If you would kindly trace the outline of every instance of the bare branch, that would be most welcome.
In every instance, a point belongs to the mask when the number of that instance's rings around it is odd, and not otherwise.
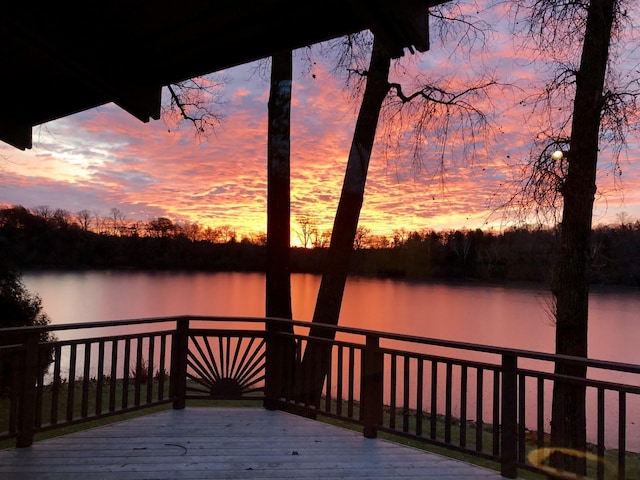
[[[560,162],[553,162],[550,155],[553,150],[567,150],[573,120],[573,104],[579,72],[580,49],[576,48],[583,40],[589,2],[585,0],[510,0],[514,32],[525,35],[520,40],[519,48],[528,48],[535,54],[534,61],[538,71],[548,73],[542,85],[530,85],[533,92],[521,100],[521,105],[531,107],[530,119],[536,119],[536,124],[531,126],[535,134],[527,164],[519,167],[520,178],[515,180],[519,188],[509,201],[511,207],[516,207],[523,215],[525,211],[533,212],[542,221],[556,221],[562,206],[562,187],[567,172],[566,157]],[[628,136],[637,132],[640,119],[638,99],[640,95],[640,61],[637,28],[633,23],[639,15],[630,13],[625,7],[637,9],[636,3],[621,0],[615,3],[616,12],[612,35],[615,41],[611,46],[608,64],[605,91],[599,101],[601,116],[599,136],[599,156],[608,160],[615,189],[621,177],[622,170],[619,160],[621,152],[626,148]],[[607,189],[600,186],[597,195],[604,195]]]
[[[223,106],[222,93],[222,88],[227,79],[209,76],[187,80],[179,83],[168,85],[168,99],[166,104],[162,107],[163,119],[170,129],[178,130],[181,122],[185,121],[194,127],[196,137],[199,141],[206,140],[209,134],[221,125],[225,117],[218,107]]]

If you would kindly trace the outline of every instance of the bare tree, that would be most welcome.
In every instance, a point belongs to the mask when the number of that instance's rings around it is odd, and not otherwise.
[[[479,82],[455,93],[430,85],[424,85],[413,93],[407,95],[400,84],[389,82],[391,58],[380,42],[374,36],[370,56],[369,66],[365,68],[358,64],[348,70],[351,77],[363,79],[363,83],[355,82],[356,88],[364,83],[364,91],[350,150],[342,189],[317,299],[312,323],[337,325],[364,196],[367,173],[379,119],[389,93],[394,92],[387,105],[395,107],[394,114],[416,101],[420,102],[423,108],[416,107],[412,112],[429,112],[420,117],[421,127],[416,131],[426,133],[429,118],[442,119],[446,125],[458,116],[462,125],[486,125],[486,117],[472,100],[482,97],[486,98],[489,90],[498,83],[491,79]],[[317,404],[320,398],[325,377],[329,367],[330,353],[324,344],[310,343],[307,347],[300,367],[295,388],[297,399],[307,404]],[[309,335],[324,338],[333,338],[333,333],[320,326],[313,325]],[[366,35],[364,43],[347,41],[344,59],[354,60],[349,54],[354,46],[366,45]]]
[[[90,226],[92,216],[90,211],[85,209],[82,210],[76,213],[81,229],[85,231],[88,231]]]
[[[176,222],[176,227],[178,235],[183,235],[191,241],[198,241],[201,237],[201,233],[202,229],[201,225],[196,222],[183,221],[181,222]]]
[[[587,357],[588,308],[593,208],[597,190],[596,184],[598,159],[607,143],[613,147],[613,171],[619,173],[618,157],[627,130],[637,124],[636,101],[640,93],[637,71],[622,75],[616,71],[611,42],[620,32],[627,14],[619,0],[587,0],[572,2],[557,2],[549,0],[522,0],[515,2],[516,18],[528,18],[528,39],[533,41],[540,54],[554,54],[554,73],[533,106],[541,110],[545,122],[535,144],[539,153],[533,155],[528,177],[520,194],[522,204],[529,205],[532,200],[537,212],[562,212],[559,234],[559,256],[553,275],[552,289],[556,332],[556,354]],[[586,435],[585,386],[557,381],[554,385],[551,427],[551,442],[554,447],[562,447],[579,452],[576,456],[553,456],[552,461],[556,468],[573,471],[578,475],[585,474],[586,462],[580,452],[586,451]],[[581,378],[587,377],[584,365],[558,361],[554,373]],[[577,49],[576,37],[583,42]]]
[[[53,215],[53,211],[52,208],[47,205],[41,205],[34,208],[33,209],[33,213],[37,215],[46,220],[47,220],[51,219]]]
[[[337,324],[360,212],[363,200],[367,172],[373,146],[380,110],[389,90],[388,79],[391,59],[382,46],[374,39],[370,64],[367,74],[367,83],[357,121],[350,151],[341,195],[334,223],[331,241],[320,286],[313,318],[313,324]],[[320,399],[325,376],[329,369],[330,353],[325,344],[309,343],[306,348],[295,387],[297,399],[307,404],[316,404]],[[308,335],[315,337],[333,338],[333,332],[313,325]]]
[[[93,215],[95,219],[95,224],[96,232],[99,234],[108,234],[107,220],[102,217],[100,212],[99,211],[95,211],[94,210]]]
[[[211,233],[211,241],[215,243],[232,243],[236,241],[237,237],[235,229],[230,225],[223,225],[219,227],[215,227]]]
[[[366,248],[378,248],[383,249],[391,247],[391,243],[385,235],[371,235],[367,237]]]
[[[116,236],[121,233],[121,227],[123,226],[125,218],[124,214],[117,208],[110,208],[110,217],[109,217],[111,224],[111,229],[112,235]]]
[[[354,241],[354,248],[357,250],[362,249],[366,243],[371,231],[370,229],[363,226],[357,226],[356,233]]]
[[[301,229],[297,232],[299,240],[304,248],[309,248],[313,243],[314,236],[317,237],[318,233],[317,220],[313,216],[306,214],[301,214],[296,217],[296,220]]]
[[[53,211],[52,220],[55,221],[58,227],[64,229],[68,228],[72,222],[72,216],[70,212],[64,209],[58,208]]]
[[[254,245],[263,246],[267,246],[267,234],[264,232],[250,232],[250,233],[243,235],[241,242],[249,243]]]
[[[404,245],[407,241],[409,237],[409,233],[405,228],[401,228],[399,229],[395,229],[393,232],[393,246],[396,247]]]
[[[331,237],[331,230],[324,230],[320,232],[316,227],[312,232],[312,241],[311,243],[313,248],[326,248],[330,245]]]
[[[151,220],[148,225],[149,232],[152,236],[161,238],[170,237],[174,237],[176,229],[176,225],[168,218],[164,217],[159,217]]]

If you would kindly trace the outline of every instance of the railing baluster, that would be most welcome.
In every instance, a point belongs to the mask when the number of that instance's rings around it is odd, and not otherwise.
[[[451,443],[451,434],[452,412],[452,365],[451,361],[446,363],[445,392],[445,443]]]
[[[148,336],[147,368],[147,389],[146,402],[150,404],[153,400],[154,371],[155,361],[154,363],[155,349],[155,345],[157,336],[153,335]]]
[[[70,344],[70,355],[69,374],[67,390],[67,399],[66,420],[69,421],[73,420],[74,416],[75,390],[76,365],[77,357],[77,343]]]
[[[11,378],[10,382],[12,391],[20,392],[22,389],[22,383],[25,379],[21,377],[21,369],[16,367],[15,362],[23,361],[23,358],[15,358],[19,355],[27,354],[24,352],[15,353],[12,357],[12,366],[9,374]],[[16,395],[11,395],[10,398],[9,433],[15,435],[19,428],[19,412],[20,394]]]
[[[54,359],[53,382],[51,404],[50,423],[53,425],[57,424],[58,420],[59,398],[62,380],[61,377],[61,355],[62,347],[58,342],[54,349]]]
[[[313,370],[312,380],[306,391],[309,393],[313,391],[314,393],[306,396],[305,405],[315,407],[313,408],[319,409],[320,395],[315,394],[315,386],[319,385],[321,384],[322,368],[324,361],[325,349],[321,347],[315,350],[316,359]],[[348,364],[348,369],[352,368],[352,364]],[[351,417],[350,413],[349,417]]]
[[[597,390],[597,455],[599,460],[597,463],[597,476],[598,480],[604,480],[604,465],[605,443],[605,420],[604,416],[605,402],[605,393],[604,388],[599,387]]]
[[[141,396],[141,387],[144,374],[143,371],[143,336],[136,337],[136,363],[133,369],[135,375],[134,380],[134,406],[140,406]]]
[[[476,376],[476,442],[475,449],[478,453],[483,451],[483,402],[483,393],[484,385],[483,380],[484,374],[483,376],[484,369],[478,366]]]
[[[95,413],[99,416],[102,412],[102,401],[104,378],[104,366],[105,346],[105,342],[102,340],[100,340],[98,346],[98,367],[96,383],[96,392]]]
[[[117,374],[118,356],[118,347],[119,341],[114,339],[111,343],[112,347],[111,356],[111,372],[110,376],[109,397],[109,411],[111,412],[115,411],[116,405]]]
[[[328,403],[331,398],[332,378],[331,374],[333,367],[333,346],[327,351],[328,357],[327,361],[328,365],[326,371],[327,373],[325,378],[326,382],[325,395]],[[319,403],[318,404],[318,408],[320,408]]]
[[[417,395],[416,402],[416,430],[415,434],[418,436],[422,435],[423,410],[423,406],[424,372],[424,361],[421,357],[419,360],[418,358],[417,373],[417,380],[416,391]]]
[[[131,365],[130,366],[131,350],[131,342],[130,338],[126,338],[124,344],[124,354],[123,365],[124,369],[123,373],[122,388],[121,407],[124,409],[128,408],[129,386],[130,371]]]
[[[493,377],[493,402],[492,438],[492,452],[495,457],[499,456],[501,451],[500,444],[500,372],[495,369]]]
[[[545,435],[544,428],[544,380],[541,376],[537,380],[537,443],[537,447],[540,448],[544,447],[544,439]]]
[[[344,378],[343,374],[344,368],[343,351],[343,347],[341,344],[338,348],[338,354],[337,352],[338,359],[337,374],[338,376],[336,388],[337,391],[336,396],[336,409],[337,415],[342,415],[343,391],[343,384]]]
[[[160,353],[158,367],[159,370],[158,375],[158,400],[164,400],[164,388],[166,380],[166,354],[168,338],[168,334],[162,334],[160,337]]]
[[[84,347],[84,354],[83,359],[84,363],[83,374],[82,390],[81,411],[81,418],[88,418],[89,389],[90,382],[91,380],[90,375],[91,353],[91,342],[85,342]]]
[[[619,391],[619,402],[618,427],[618,457],[617,461],[618,467],[618,480],[625,480],[626,472],[626,393],[623,391]]]
[[[396,429],[396,414],[397,392],[397,355],[395,354],[391,354],[390,369],[390,405],[389,409],[390,415],[390,423],[389,425],[391,429]]]
[[[438,367],[438,362],[434,360],[432,362],[431,389],[431,400],[430,423],[430,439],[436,439],[437,435],[437,401]]]
[[[348,379],[348,418],[353,418],[354,414],[354,384],[355,358],[354,356],[355,352],[353,347],[349,347],[349,366],[348,370],[349,374]]]
[[[42,426],[43,399],[44,383],[44,369],[38,368],[37,369],[36,395],[35,402],[35,409],[34,428],[38,428]],[[38,347],[37,354],[37,366],[41,365],[41,356],[45,353]]]
[[[409,380],[410,376],[410,357],[406,355],[404,356],[403,379],[403,424],[402,431],[406,433],[409,431],[410,407],[410,384]]]
[[[466,440],[467,430],[467,391],[468,375],[467,366],[463,365],[461,368],[461,374],[460,409],[460,438],[459,445],[462,447],[466,447],[467,439]]]
[[[325,406],[325,410],[329,412],[331,411],[332,394],[333,378],[333,349],[330,358],[330,365],[327,370],[326,381]]]
[[[518,377],[518,393],[519,391],[518,400],[518,430],[517,434],[518,436],[518,461],[523,464],[526,460],[525,438],[526,430],[526,415],[525,417],[526,409],[526,376],[523,374]]]

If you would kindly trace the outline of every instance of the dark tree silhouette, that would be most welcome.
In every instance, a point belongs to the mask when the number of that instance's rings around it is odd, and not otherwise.
[[[409,110],[409,114],[418,114],[419,125],[413,133],[427,136],[430,116],[447,124],[459,118],[461,125],[470,120],[468,127],[484,124],[486,118],[479,109],[467,98],[480,96],[497,83],[492,80],[482,81],[457,93],[452,93],[443,88],[427,84],[410,94],[406,94],[399,83],[389,83],[389,75],[392,57],[374,36],[368,69],[350,68],[350,74],[365,79],[366,83],[351,145],[341,194],[331,236],[313,318],[313,324],[338,325],[341,305],[355,243],[360,212],[362,207],[369,164],[376,135],[376,131],[383,106],[390,92],[395,93],[389,103],[394,109],[388,116],[399,115],[405,105],[418,104],[415,108]],[[319,344],[310,344],[306,347],[296,384],[296,393],[298,400],[307,404],[318,404],[323,383],[329,367],[329,352]],[[352,48],[362,46],[352,41],[346,41],[347,50],[340,58],[343,66],[353,60]],[[333,332],[316,325],[310,329],[310,336],[332,338]]]
[[[530,166],[531,172],[524,186],[523,205],[532,200],[537,211],[555,213],[561,205],[562,217],[559,226],[558,260],[554,268],[551,289],[553,294],[556,329],[556,353],[587,358],[589,285],[591,277],[593,208],[597,190],[596,184],[598,159],[607,144],[614,147],[614,172],[619,173],[617,158],[625,136],[637,117],[636,100],[639,94],[637,71],[622,75],[616,69],[611,47],[613,37],[621,32],[621,26],[626,15],[620,0],[595,0],[575,2],[556,2],[549,0],[520,0],[515,3],[519,14],[526,13],[530,27],[527,35],[534,40],[538,51],[550,54],[558,67],[535,105],[543,105],[546,122],[534,145],[540,149]],[[554,467],[584,475],[587,464],[580,452],[586,451],[586,436],[585,387],[581,384],[556,381],[553,393],[551,428],[551,442],[554,447],[562,447],[579,452],[574,456],[555,455],[552,459]],[[584,366],[568,362],[556,362],[555,373],[585,379],[587,372]],[[577,50],[580,54],[577,65],[570,64]],[[566,151],[556,155],[550,155],[553,150]]]
[[[292,51],[285,51],[272,57],[271,81],[268,114],[268,163],[267,230],[266,312],[267,317],[292,319],[290,272],[290,121],[292,78]]]
[[[5,268],[0,270],[0,328],[31,326],[45,326],[50,323],[50,319],[42,309],[41,300],[39,296],[29,293],[22,282],[20,274],[10,269]],[[18,368],[19,361],[16,355],[5,355],[0,358],[0,394],[3,394],[10,386],[12,369]],[[0,345],[4,345],[22,342],[26,341],[26,335],[16,335],[0,335]],[[48,355],[44,355],[39,358],[39,368],[44,371],[52,361],[50,351]],[[54,340],[54,336],[49,333],[44,333],[40,335],[39,341],[44,342]]]
[[[588,266],[590,262],[590,250],[593,206],[596,190],[596,168],[598,156],[599,134],[604,100],[603,91],[616,0],[592,0],[589,4],[580,69],[576,73],[576,87],[567,174],[562,189],[564,199],[562,221],[560,228],[560,255],[552,288],[556,301],[556,353],[560,354],[587,357],[588,300],[589,296]],[[586,451],[586,429],[585,386],[562,382],[555,382],[552,406],[551,435],[552,445],[571,448],[581,452]],[[555,369],[556,374],[586,377],[586,367],[557,361]],[[586,463],[582,459],[575,467],[576,473],[586,474]],[[567,466],[563,460],[557,460],[556,466],[565,470]]]
[[[341,195],[335,219],[325,268],[322,277],[312,323],[337,325],[359,217],[362,206],[368,167],[373,147],[379,114],[384,100],[389,90],[388,76],[390,67],[391,58],[380,43],[374,39],[369,68],[367,74],[367,83],[357,121],[350,151]],[[299,401],[309,404],[316,404],[320,397],[324,376],[328,369],[330,352],[320,343],[308,343],[297,380],[296,392]],[[311,336],[332,338],[333,332],[314,326],[310,331]],[[318,371],[320,365],[321,378],[316,377],[309,391],[301,386],[311,384],[305,380],[312,378],[313,373]]]
[[[270,93],[268,109],[268,163],[267,229],[266,282],[265,308],[267,317],[292,319],[290,267],[290,122],[292,79],[292,51],[288,50],[272,57]],[[290,385],[295,371],[295,344],[293,339],[279,339],[278,345],[268,356],[275,366],[269,369],[273,374],[268,380],[269,398],[280,398],[285,384]],[[293,325],[271,324],[267,325],[270,333],[280,332],[293,333]],[[267,408],[273,407],[266,403]],[[269,344],[275,345],[275,340]]]

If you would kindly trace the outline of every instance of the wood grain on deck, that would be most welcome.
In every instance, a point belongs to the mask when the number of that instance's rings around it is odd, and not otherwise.
[[[503,478],[497,472],[380,439],[367,439],[360,433],[279,411],[270,411],[260,408],[202,408],[190,407],[184,410],[169,410],[37,442],[29,448],[0,450],[0,480],[41,480],[226,479],[441,479],[445,480],[468,479],[498,480]]]

